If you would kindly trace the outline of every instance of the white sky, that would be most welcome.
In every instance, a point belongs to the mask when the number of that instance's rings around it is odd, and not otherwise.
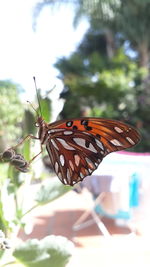
[[[0,34],[1,38],[0,43],[0,80],[9,79],[21,85],[26,90],[25,98],[32,101],[34,93],[33,76],[36,76],[38,87],[44,90],[49,90],[56,84],[58,92],[62,84],[56,79],[58,72],[53,67],[53,63],[55,63],[56,59],[62,56],[66,56],[70,54],[81,40],[88,27],[88,22],[83,19],[75,31],[72,25],[73,19],[73,8],[64,6],[57,10],[57,12],[52,11],[49,7],[44,8],[37,21],[36,33],[32,28],[33,19],[32,15],[34,4],[38,2],[38,0],[0,0]]]

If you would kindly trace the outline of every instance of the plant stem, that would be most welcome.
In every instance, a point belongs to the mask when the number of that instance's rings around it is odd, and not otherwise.
[[[16,191],[16,189],[15,187],[14,198],[16,209],[16,213],[18,210],[18,203]]]
[[[23,217],[34,209],[38,207],[40,205],[38,204],[37,204],[31,208],[23,214],[21,218],[23,218]]]
[[[18,263],[15,261],[11,261],[13,262],[4,263],[6,264],[1,265],[1,267],[7,266]]]

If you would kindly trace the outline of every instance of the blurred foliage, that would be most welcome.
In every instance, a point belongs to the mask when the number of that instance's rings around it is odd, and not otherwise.
[[[118,53],[112,59],[105,61],[103,57],[98,52],[94,52],[88,56],[81,55],[79,51],[71,55],[69,59],[64,58],[59,60],[55,66],[60,70],[61,74],[60,78],[63,80],[65,87],[60,96],[66,100],[62,114],[61,112],[62,117],[74,116],[74,112],[75,112],[82,116],[83,111],[88,107],[90,108],[90,114],[93,114],[95,109],[99,109],[99,116],[110,117],[117,119],[130,120],[135,111],[135,116],[138,108],[138,97],[140,89],[139,88],[140,82],[147,73],[143,69],[139,69],[136,63],[135,63],[122,53],[122,50],[118,50]],[[72,102],[77,103],[76,110],[72,109]],[[134,121],[138,121],[138,115]]]
[[[88,32],[83,41],[76,52],[75,52],[68,58],[62,58],[54,65],[60,70],[60,77],[63,81],[64,85],[64,89],[60,96],[60,97],[65,99],[64,107],[60,115],[63,118],[86,116],[91,116],[111,118],[121,120],[140,128],[140,131],[144,134],[145,126],[148,134],[149,128],[149,119],[147,115],[147,123],[143,115],[144,111],[149,110],[149,96],[145,100],[145,105],[141,104],[145,95],[145,89],[143,81],[146,76],[147,78],[147,70],[143,68],[139,68],[138,64],[132,60],[131,60],[129,56],[125,55],[123,49],[118,49],[115,55],[111,58],[109,58],[99,51],[95,51],[94,46],[90,42],[94,43],[94,37],[89,37],[95,33]],[[147,151],[150,149],[149,144],[149,140],[147,140],[136,147],[136,151]],[[85,54],[83,48],[85,44]],[[96,41],[97,39],[97,33],[96,35]],[[92,47],[89,50],[88,47]]]
[[[45,181],[41,183],[32,190],[30,189],[35,185],[31,183],[34,181],[34,169],[29,171],[31,173],[19,173],[14,167],[2,162],[0,165],[0,171],[1,175],[0,184],[0,228],[11,242],[11,236],[17,235],[20,228],[26,229],[29,225],[31,228],[31,220],[29,215],[31,211],[41,205],[44,205],[58,198],[73,188],[67,187],[62,184],[57,178],[52,178]],[[69,247],[72,243],[66,239],[63,241],[63,237],[59,237],[61,242],[58,243],[56,237],[50,236],[40,241],[36,240],[31,240],[18,245],[14,244],[13,245],[14,254],[13,254],[17,261],[13,261],[14,267],[18,260],[21,264],[21,266],[42,266],[39,264],[46,264],[43,266],[57,266],[64,267],[66,263],[71,255],[69,251]],[[0,253],[0,265],[5,266],[11,264],[10,260],[6,251],[4,253]],[[45,176],[43,172],[40,178],[42,179],[42,175]],[[52,240],[55,239],[55,243],[50,241]],[[59,265],[52,265],[56,262]],[[41,251],[39,257],[39,250]],[[30,251],[31,253],[27,252]]]
[[[98,1],[92,0],[42,0],[37,3],[34,10],[34,17],[37,18],[44,7],[48,5],[57,10],[60,5],[72,4],[74,8],[75,12],[74,21],[74,25],[77,25],[84,15],[90,23],[90,25],[96,29],[101,30],[105,33],[108,38],[111,30],[115,34],[119,32],[124,40],[129,40],[132,46],[133,46],[140,50],[141,45],[150,43],[149,29],[150,25],[149,14],[150,16],[150,0],[144,0],[143,1],[137,0],[96,0]]]
[[[62,195],[70,191],[70,187],[66,186],[62,186],[62,185],[59,181],[58,183],[58,178],[54,179],[52,179],[52,180],[42,184],[40,188],[35,197],[36,202],[40,205],[43,205],[56,199]]]
[[[27,242],[20,245],[16,248],[13,254],[16,259],[24,265],[22,266],[35,267],[42,267],[40,266],[49,267],[65,267],[68,262],[69,258],[70,258],[73,247],[73,246],[72,242],[67,239],[67,238],[59,236],[48,236],[39,241],[38,239],[28,240]]]
[[[55,11],[62,5],[71,5],[74,9],[74,24],[76,27],[83,17],[86,17],[90,24],[91,29],[103,33],[106,39],[106,48],[108,57],[112,57],[115,53],[117,47],[123,45],[127,45],[128,41],[128,50],[131,49],[137,52],[137,58],[139,65],[145,67],[149,69],[150,55],[150,37],[149,32],[150,22],[149,18],[150,14],[150,0],[144,0],[143,1],[137,0],[96,0],[98,1],[92,0],[43,0],[38,2],[35,6],[34,12],[34,16],[35,22],[40,13],[44,7],[49,5],[52,8],[56,8]],[[100,46],[103,43],[98,42]]]
[[[34,110],[30,107],[30,104],[28,104],[28,108],[26,111],[19,97],[19,93],[21,90],[19,86],[9,81],[0,81],[0,118],[1,116],[0,125],[0,150],[3,150],[8,147],[17,143],[17,139],[23,137],[24,137],[29,134],[31,134],[35,135],[37,131],[37,129],[35,126],[36,118],[36,114]],[[49,122],[51,118],[51,101],[47,96],[44,98],[41,97],[40,90],[38,90],[39,98],[42,111],[42,116],[43,116],[45,120]]]
[[[0,149],[4,149],[9,143],[9,145],[20,136],[21,132],[21,130],[20,126],[22,122],[23,112],[23,108],[19,98],[19,87],[15,84],[9,81],[0,81],[0,132]]]
[[[33,114],[29,109],[27,111],[25,108],[24,112],[23,121],[22,128],[23,136],[25,136],[29,134],[29,133],[35,135],[37,130],[35,126],[35,115],[37,114]]]
[[[92,0],[78,0],[74,1],[66,0],[43,0],[38,3],[35,8],[35,17],[37,18],[42,9],[48,5],[57,9],[60,5],[73,4],[75,12],[74,21],[74,25],[78,24],[84,15],[89,22],[90,26],[81,43],[73,54],[66,58],[62,58],[57,61],[55,66],[60,72],[60,77],[64,84],[64,89],[60,97],[65,100],[65,104],[60,116],[63,118],[83,116],[87,115],[107,117],[122,120],[132,124],[139,128],[143,138],[142,142],[134,148],[137,151],[150,151],[150,121],[149,117],[150,101],[150,74],[149,70],[150,58],[150,37],[149,32],[150,22],[149,18],[150,12],[150,1],[146,0],[142,1],[138,0],[100,0],[96,1]]]

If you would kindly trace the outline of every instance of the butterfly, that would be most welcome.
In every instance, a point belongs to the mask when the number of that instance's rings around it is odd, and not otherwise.
[[[42,117],[38,115],[36,126],[39,127],[38,137],[31,136],[30,138],[39,139],[41,143],[41,147],[45,144],[52,165],[56,174],[60,180],[63,184],[72,186],[77,183],[83,180],[87,176],[91,175],[97,168],[102,161],[105,156],[112,152],[121,150],[132,147],[137,144],[140,140],[140,135],[136,129],[131,126],[119,121],[109,119],[97,118],[93,118],[87,117],[61,120],[50,124],[46,123]]]
[[[26,136],[17,146],[24,142],[27,138],[39,139],[41,143],[41,151],[34,158],[30,160],[28,166],[42,151],[42,146],[45,145],[52,165],[55,172],[58,177],[63,184],[72,186],[81,181],[87,176],[91,175],[99,165],[105,156],[112,152],[121,150],[132,147],[140,141],[140,134],[131,126],[119,121],[99,118],[91,118],[87,117],[61,120],[50,124],[45,122],[42,116],[41,108],[36,83],[35,77],[33,77],[41,116],[29,101],[28,101],[37,114],[36,126],[39,127],[38,137],[30,135]]]

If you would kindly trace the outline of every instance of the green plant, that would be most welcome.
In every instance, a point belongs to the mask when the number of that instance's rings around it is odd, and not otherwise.
[[[35,185],[35,172],[34,167],[30,166],[30,172],[20,173],[17,168],[19,167],[21,171],[28,171],[28,169],[24,168],[24,163],[27,163],[34,155],[33,150],[34,152],[33,145],[35,147],[38,142],[34,142],[33,139],[25,142],[14,150],[0,157],[0,228],[9,240],[12,247],[8,253],[9,244],[3,240],[2,245],[0,242],[0,266],[18,266],[18,262],[20,266],[39,267],[42,265],[52,267],[64,267],[71,255],[72,242],[63,237],[48,236],[39,241],[35,239],[22,242],[16,246],[16,240],[19,229],[27,227],[30,222],[26,220],[26,215],[29,215],[32,210],[40,206],[48,203],[68,192],[71,188],[63,185],[59,182],[58,178],[44,179],[48,177],[43,173],[40,174],[38,178],[38,185],[36,182],[36,191],[33,193],[32,189]],[[30,133],[35,135],[35,129],[34,125],[35,121],[34,117],[30,111],[25,111],[20,131],[20,133],[22,128],[23,137]],[[51,108],[50,101],[46,98],[41,101],[41,105],[44,109],[44,117],[48,120],[50,120]],[[31,198],[29,202],[29,192],[31,192]]]
[[[34,170],[31,171],[33,172],[20,174],[13,166],[9,166],[8,164],[1,162],[0,167],[1,178],[0,205],[0,227],[9,239],[11,240],[11,236],[17,235],[20,228],[25,228],[29,222],[26,221],[26,215],[30,213],[34,209],[41,205],[44,205],[52,201],[66,193],[71,189],[63,185],[59,182],[57,178],[52,178],[43,182],[39,184],[34,195],[31,189],[32,187],[32,181],[34,178]],[[61,242],[66,244],[62,249],[56,237],[54,242],[50,242],[55,237],[50,236],[40,241],[36,240],[31,240],[23,243],[15,248],[15,245],[13,241],[13,248],[14,250],[13,255],[17,261],[21,262],[22,266],[41,266],[40,264],[45,264],[44,266],[58,266],[62,267],[65,266],[65,263],[70,256],[70,252],[68,252],[67,247],[71,243],[67,239],[63,239],[63,237],[60,237]],[[6,258],[5,253],[2,253],[2,263],[5,262],[4,266],[10,264]],[[29,195],[26,198],[26,192],[32,192],[32,199],[28,202],[28,201]],[[30,203],[30,207],[28,204],[28,209],[24,209],[27,204]],[[58,265],[54,265],[54,262],[58,262]],[[30,251],[30,254],[25,252]],[[13,259],[13,265],[15,262]]]

